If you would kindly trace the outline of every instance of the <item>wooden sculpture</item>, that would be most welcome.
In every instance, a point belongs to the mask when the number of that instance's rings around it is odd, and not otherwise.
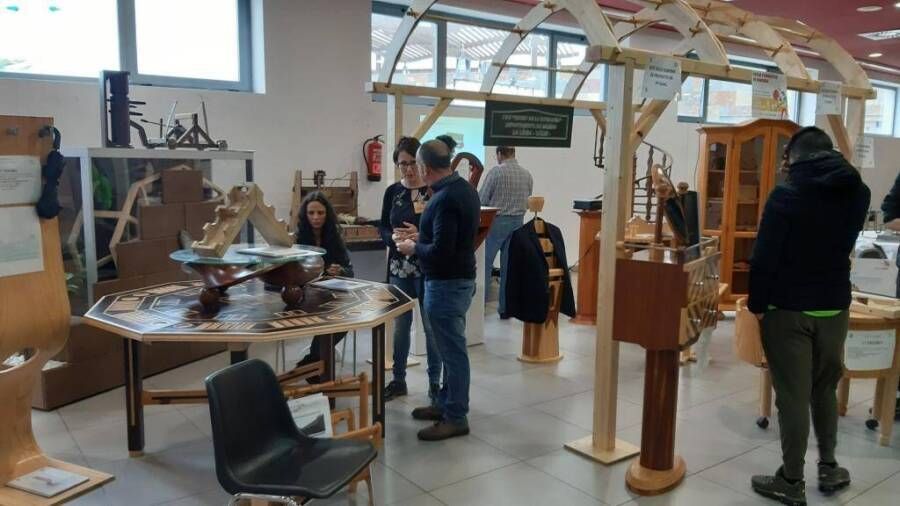
[[[553,246],[547,235],[546,223],[537,216],[544,209],[544,197],[529,197],[527,206],[529,211],[534,212],[534,222],[535,230],[539,237],[539,241],[549,267],[549,288],[550,293],[547,319],[542,323],[525,323],[523,329],[523,337],[522,352],[518,359],[523,362],[536,363],[545,363],[556,362],[564,358],[559,352],[559,327],[558,320],[562,296],[562,286],[565,274],[565,269],[557,266]]]
[[[32,430],[31,417],[32,392],[46,362],[63,348],[68,336],[70,309],[66,289],[57,219],[40,221],[42,247],[43,271],[0,277],[0,405],[0,504],[50,505],[66,502],[111,480],[113,476],[47,457],[38,446]],[[52,124],[52,118],[0,116],[0,155],[26,155],[40,157],[43,164],[51,146],[50,139],[38,137],[40,128]],[[46,466],[73,472],[88,478],[87,482],[51,498],[46,498],[2,486],[11,480]],[[33,208],[33,201],[0,208],[0,213],[10,212],[14,208]],[[25,360],[17,365],[2,365],[17,355]]]
[[[276,218],[274,208],[265,204],[262,191],[253,183],[242,186],[234,186],[228,194],[228,205],[217,207],[215,221],[204,226],[204,238],[193,243],[192,248],[199,256],[221,257],[239,234],[245,223],[249,220],[252,225],[257,228],[270,245],[290,247],[293,243],[293,235],[288,232],[286,223]]]

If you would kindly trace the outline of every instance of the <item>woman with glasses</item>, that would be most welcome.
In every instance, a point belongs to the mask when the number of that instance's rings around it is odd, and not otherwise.
[[[429,396],[434,403],[440,389],[441,367],[428,320],[422,306],[422,296],[424,292],[424,277],[419,268],[417,257],[404,255],[397,250],[396,243],[417,233],[420,218],[429,197],[428,189],[420,175],[416,163],[416,154],[420,146],[419,140],[412,137],[402,137],[393,153],[393,159],[403,178],[387,188],[384,196],[379,231],[384,243],[389,247],[388,264],[388,281],[413,298],[418,298],[426,336],[427,372],[429,379]],[[393,340],[393,380],[387,385],[384,395],[386,401],[407,395],[406,374],[406,364],[410,348],[410,335],[414,313],[408,312],[396,319]]]

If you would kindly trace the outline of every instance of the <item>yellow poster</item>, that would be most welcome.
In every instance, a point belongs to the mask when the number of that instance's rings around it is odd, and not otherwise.
[[[753,118],[770,119],[788,119],[787,86],[786,75],[774,72],[763,72],[753,72],[752,79],[752,114]]]

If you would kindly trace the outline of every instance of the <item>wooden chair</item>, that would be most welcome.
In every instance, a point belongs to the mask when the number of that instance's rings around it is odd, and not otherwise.
[[[565,266],[561,267],[557,265],[552,243],[547,234],[546,225],[544,221],[537,216],[543,210],[544,202],[544,197],[528,197],[528,210],[534,212],[535,218],[535,228],[549,268],[549,281],[550,299],[547,318],[543,323],[524,323],[522,352],[518,359],[524,362],[533,363],[547,363],[556,362],[564,358],[559,352],[559,326],[558,321],[562,296],[562,286],[565,274]]]

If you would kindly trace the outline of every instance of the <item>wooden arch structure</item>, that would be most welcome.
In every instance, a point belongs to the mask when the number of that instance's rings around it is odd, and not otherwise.
[[[695,76],[747,83],[752,82],[752,70],[730,66],[725,44],[758,49],[774,62],[787,79],[789,89],[817,94],[821,84],[812,78],[799,53],[826,59],[842,78],[842,93],[846,101],[846,122],[842,114],[827,116],[838,149],[849,159],[853,158],[853,148],[863,132],[865,101],[875,95],[863,68],[832,38],[800,22],[760,16],[719,0],[628,0],[643,9],[630,16],[605,13],[594,0],[541,0],[515,25],[494,56],[479,92],[392,84],[395,68],[411,33],[438,0],[413,0],[389,48],[378,82],[368,83],[367,92],[387,94],[388,105],[386,145],[393,146],[405,131],[402,124],[404,96],[432,97],[439,101],[419,125],[407,132],[420,138],[448,108],[453,99],[490,100],[569,106],[589,110],[607,134],[606,165],[600,251],[600,283],[598,297],[595,393],[593,435],[565,446],[602,463],[611,463],[636,454],[638,448],[615,438],[618,367],[618,343],[613,340],[613,309],[617,245],[623,240],[632,185],[631,158],[670,103],[666,100],[654,100],[638,105],[633,104],[634,70],[646,67],[652,57],[670,57],[680,61],[683,76]],[[493,89],[509,58],[525,37],[553,15],[566,10],[584,30],[591,45],[560,98],[543,98],[493,93]],[[669,55],[628,46],[628,39],[636,33],[659,24],[681,36]],[[608,64],[607,103],[577,100],[578,93],[589,73],[599,64]]]

